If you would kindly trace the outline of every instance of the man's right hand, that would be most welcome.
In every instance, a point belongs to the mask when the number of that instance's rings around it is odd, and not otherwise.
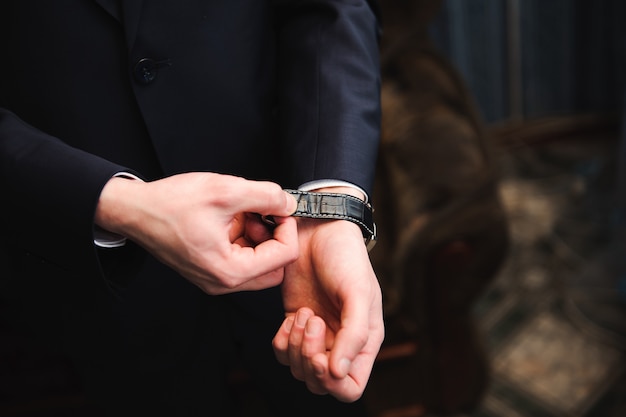
[[[296,221],[289,217],[296,209],[296,201],[277,184],[269,182],[252,181],[233,176],[198,172],[176,175],[152,182],[144,182],[115,177],[106,184],[101,194],[94,222],[104,229],[127,237],[142,246],[162,262],[168,265],[206,292],[215,295],[238,291],[258,290],[275,286],[282,282],[285,266],[297,259],[299,254]],[[273,215],[278,225],[270,238],[259,243],[257,238],[261,220],[248,214]]]

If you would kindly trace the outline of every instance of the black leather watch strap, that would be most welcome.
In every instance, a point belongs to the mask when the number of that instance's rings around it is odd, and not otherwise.
[[[350,221],[357,224],[361,228],[368,250],[372,248],[376,241],[376,227],[373,217],[373,210],[372,206],[355,197],[347,194],[311,192],[285,189],[285,191],[291,194],[297,199],[298,203],[297,209],[293,216],[300,217],[327,219],[337,219]]]

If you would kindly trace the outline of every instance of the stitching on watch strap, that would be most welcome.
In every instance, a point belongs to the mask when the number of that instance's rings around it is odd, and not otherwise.
[[[324,206],[324,197],[335,199],[343,199],[355,202],[364,207],[364,211],[359,214],[364,218],[368,213],[371,217],[371,206],[358,198],[348,194],[343,194],[323,192],[310,192],[286,189],[285,191],[297,197],[298,201],[298,207],[293,216],[302,217],[324,219],[329,219],[346,220],[354,223],[358,225],[363,229],[371,236],[375,236],[376,231],[361,219],[348,215],[348,207],[343,207],[344,213],[335,213],[323,212],[324,208],[332,207],[336,209],[340,206],[335,205],[329,206]],[[315,207],[316,211],[310,210],[314,207],[310,207],[304,212],[300,206],[302,200],[301,197],[310,196],[319,199],[319,207]],[[365,210],[370,210],[366,214]]]

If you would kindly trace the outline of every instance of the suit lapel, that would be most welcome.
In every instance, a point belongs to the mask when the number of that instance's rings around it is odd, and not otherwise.
[[[93,0],[98,4],[106,11],[121,23],[123,24],[127,41],[127,45],[130,51],[133,45],[137,34],[143,1],[141,0]]]
[[[95,0],[95,2],[101,6],[105,10],[115,18],[119,21],[121,21],[121,14],[119,0]]]

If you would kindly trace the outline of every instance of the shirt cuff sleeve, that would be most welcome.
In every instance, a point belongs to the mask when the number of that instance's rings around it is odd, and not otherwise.
[[[352,183],[340,180],[328,179],[323,179],[321,180],[316,180],[305,183],[299,186],[298,189],[302,191],[310,191],[321,188],[330,187],[350,187],[355,189],[363,193],[365,199],[365,203],[368,203],[369,199],[368,194],[360,187]]]
[[[93,230],[94,239],[94,243],[97,247],[104,248],[114,248],[123,247],[126,243],[126,237],[110,232],[99,227],[94,225],[94,232]],[[112,176],[115,177],[120,177],[129,179],[142,181],[140,178],[133,174],[125,172],[119,172]]]

